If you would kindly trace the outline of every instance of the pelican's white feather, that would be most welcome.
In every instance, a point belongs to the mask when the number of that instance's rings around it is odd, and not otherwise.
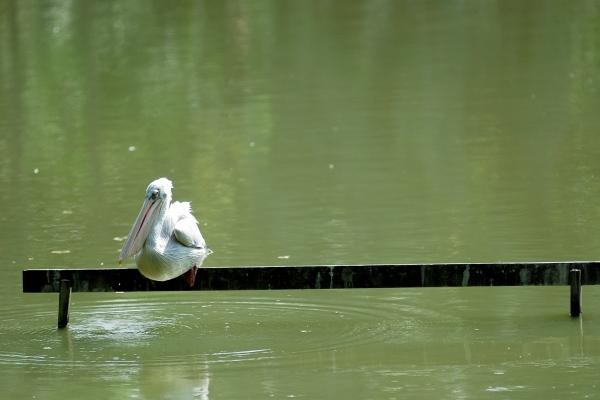
[[[173,202],[169,210],[169,211],[173,210],[177,220],[174,227],[174,234],[177,240],[186,247],[202,248],[206,247],[205,241],[199,229],[197,220],[191,213],[190,202]]]

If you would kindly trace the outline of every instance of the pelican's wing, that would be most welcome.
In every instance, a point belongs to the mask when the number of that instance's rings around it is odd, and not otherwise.
[[[191,215],[191,218],[183,218],[178,221],[175,226],[174,233],[177,240],[179,242],[185,246],[190,247],[201,248],[205,248],[205,242],[198,227],[196,220]]]
[[[170,206],[170,211],[173,210],[175,212],[173,216],[175,219],[174,235],[178,242],[187,247],[204,248],[206,245],[203,237],[198,227],[197,221],[191,213],[190,205],[186,202],[175,202]]]

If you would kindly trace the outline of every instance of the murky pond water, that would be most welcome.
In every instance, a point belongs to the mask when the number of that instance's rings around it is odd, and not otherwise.
[[[597,378],[600,355],[600,327],[596,311],[600,306],[600,289],[586,288],[586,306],[590,311],[583,319],[573,320],[567,315],[568,290],[564,287],[521,287],[517,288],[462,288],[255,292],[172,294],[77,294],[73,305],[72,324],[67,330],[56,331],[55,295],[40,295],[15,309],[2,309],[6,323],[1,333],[11,339],[0,343],[0,363],[5,371],[2,382],[10,397],[45,398],[96,396],[143,398],[295,398],[495,398],[594,397],[598,394]]]
[[[56,331],[56,295],[22,295],[20,273],[23,268],[115,266],[121,244],[136,214],[146,185],[157,176],[173,179],[175,200],[191,200],[207,241],[214,252],[205,265],[440,262],[599,259],[600,138],[598,131],[600,100],[600,6],[599,2],[503,1],[367,1],[145,2],[138,1],[28,2],[6,0],[0,3],[0,260],[0,365],[0,387],[7,398],[374,398],[598,398],[600,290],[584,288],[584,319],[569,319],[565,287],[191,293],[74,294],[70,328]]]

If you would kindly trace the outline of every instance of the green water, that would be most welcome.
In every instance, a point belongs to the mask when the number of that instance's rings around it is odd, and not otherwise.
[[[596,382],[600,369],[600,289],[585,287],[583,320],[569,319],[565,287],[372,290],[276,292],[75,294],[69,329],[56,331],[56,295],[21,295],[20,271],[25,268],[114,266],[124,237],[139,209],[146,184],[163,175],[175,181],[174,199],[190,200],[213,253],[204,265],[241,265],[599,259],[600,123],[600,4],[596,1],[255,1],[207,2],[87,1],[4,1],[0,2],[0,319],[0,391],[8,399],[116,398],[162,399],[311,398],[367,399],[600,398]]]

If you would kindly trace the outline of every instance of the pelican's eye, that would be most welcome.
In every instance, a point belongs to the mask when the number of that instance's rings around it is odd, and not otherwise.
[[[153,191],[150,197],[152,200],[156,200],[158,198],[159,194],[159,192],[157,191]]]

